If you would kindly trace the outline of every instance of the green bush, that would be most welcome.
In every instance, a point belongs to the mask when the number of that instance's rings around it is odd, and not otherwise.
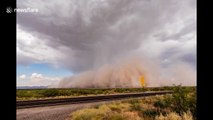
[[[188,90],[181,87],[181,85],[177,85],[179,86],[174,87],[174,94],[173,92],[171,100],[172,102],[171,108],[176,112],[180,114],[184,113],[182,112],[187,112],[189,108],[189,103],[187,95],[189,92]]]
[[[38,91],[39,90],[17,90],[16,95],[17,97],[22,98],[33,98],[42,97],[41,93],[40,95]]]
[[[32,96],[31,92],[27,91],[29,92],[21,91],[17,91],[16,96],[21,97],[32,97]]]
[[[41,94],[45,97],[50,97],[59,96],[59,91],[55,89],[48,89],[41,92]]]
[[[195,118],[197,114],[196,115],[197,112],[196,103],[197,105],[196,100],[196,93],[194,92],[195,93],[191,93],[193,94],[188,96],[188,102],[187,100],[188,104],[189,110]]]
[[[165,98],[165,100],[161,101],[160,100],[154,103],[153,105],[156,107],[164,108],[168,107],[170,108],[174,111],[180,115],[188,111],[189,111],[194,115],[192,116],[196,117],[196,102],[195,89],[185,87],[181,87],[181,85],[177,85],[179,86],[174,86],[173,91],[175,92],[169,97]]]
[[[130,101],[131,107],[130,105],[131,111],[141,111],[141,109],[142,109],[140,105],[140,101],[137,99],[133,99]]]
[[[155,117],[161,114],[160,113],[160,112],[154,109],[149,109],[144,111],[143,110],[143,115],[146,117]]]
[[[130,106],[132,111],[141,111],[142,109],[139,103],[133,103],[135,104],[131,104],[131,106]]]
[[[170,96],[165,97],[163,100],[158,100],[153,103],[153,106],[157,108],[161,113],[163,109],[168,108],[177,113],[180,115],[187,112],[188,111],[190,111],[194,117],[195,119],[196,117],[196,97],[195,88],[187,87],[181,87],[181,85],[177,85],[179,86],[175,86],[171,89],[175,92]]]
[[[155,102],[154,103],[153,105],[158,108],[163,109],[169,106],[165,101],[159,100]]]

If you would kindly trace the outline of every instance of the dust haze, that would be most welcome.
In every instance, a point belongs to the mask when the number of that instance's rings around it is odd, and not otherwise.
[[[18,7],[25,7],[38,8],[40,12],[29,14],[17,14],[17,18],[18,30],[23,32],[32,33],[36,40],[30,47],[23,36],[18,39],[18,64],[45,63],[70,70],[74,74],[64,78],[57,83],[54,83],[54,87],[94,88],[132,87],[140,87],[139,77],[144,76],[145,78],[146,86],[161,86],[177,84],[188,85],[196,85],[196,1],[194,0],[114,0],[57,0],[50,2],[39,0],[33,3],[28,0],[25,2],[18,0]]]
[[[158,62],[153,63],[143,58],[137,57],[133,58],[126,58],[126,60],[122,60],[122,62],[112,64],[108,64],[104,65],[98,69],[97,70],[89,71],[73,76],[62,79],[58,85],[59,88],[114,88],[137,88],[142,87],[140,81],[140,77],[143,76],[145,77],[145,86],[148,87],[153,87],[168,86],[177,85],[181,84],[185,86],[194,86],[196,83],[196,77],[194,72],[192,68],[183,63],[177,64],[171,67],[167,68],[160,68],[159,64],[156,63]],[[165,75],[162,74],[167,74]]]

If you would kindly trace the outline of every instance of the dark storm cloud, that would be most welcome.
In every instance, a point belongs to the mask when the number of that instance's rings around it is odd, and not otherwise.
[[[66,67],[75,72],[79,72],[92,69],[98,68],[104,64],[108,63],[112,63],[119,58],[130,54],[144,45],[155,32],[161,31],[156,38],[160,41],[171,39],[179,41],[181,37],[191,32],[195,29],[195,17],[187,18],[188,16],[193,14],[195,8],[195,4],[194,0],[186,1],[182,0],[178,1],[166,0],[121,0],[104,0],[100,1],[96,0],[86,0],[56,1],[36,1],[38,2],[27,0],[18,0],[18,7],[30,7],[39,9],[39,13],[26,14],[18,13],[17,18],[18,24],[22,30],[31,33],[42,41],[44,41],[46,46],[57,50],[64,54],[64,58],[58,58],[56,62],[62,67]],[[167,33],[167,29],[161,29],[169,23],[170,24],[175,23],[176,19],[182,19],[183,25],[180,31],[169,34]],[[33,59],[29,59],[25,56],[18,60],[20,64],[26,61],[33,61]],[[149,48],[154,50],[158,51],[158,48]],[[61,47],[66,48],[66,50],[61,50]],[[26,52],[27,50],[21,50]],[[158,54],[164,54],[163,52]],[[176,54],[177,52],[172,53]]]
[[[186,54],[181,57],[181,59],[185,62],[186,62],[192,66],[192,67],[196,68],[196,54],[194,53],[189,53],[191,54]]]
[[[167,33],[161,33],[154,36],[160,38],[159,40],[163,41],[170,40],[178,40],[179,41],[180,40],[182,36],[187,35],[187,34],[195,32],[196,28],[196,26],[194,25],[196,25],[194,20],[192,18],[190,22],[190,23],[185,26],[180,30],[179,31],[179,32],[171,34],[172,35],[165,34]]]

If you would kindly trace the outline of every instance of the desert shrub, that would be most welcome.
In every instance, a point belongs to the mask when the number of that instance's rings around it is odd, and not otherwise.
[[[138,112],[133,112],[127,111],[126,113],[125,111],[123,115],[126,120],[141,120],[140,116],[139,116]]]
[[[124,101],[113,102],[109,104],[99,105],[89,109],[84,109],[73,112],[72,116],[72,120],[192,120],[196,119],[196,93],[191,90],[193,89],[186,88],[179,86],[175,86],[175,88],[171,88],[174,90],[174,94],[161,96],[146,97],[144,98],[138,99],[122,100]],[[195,116],[193,118],[193,116],[195,112]]]
[[[184,113],[180,115],[174,112],[171,112],[165,115],[161,114],[160,115],[155,117],[155,120],[193,120],[193,117],[190,111],[186,111],[188,112],[184,112]]]
[[[116,102],[112,102],[114,103],[108,104],[107,105],[112,111],[117,112],[122,112],[128,110],[130,106],[128,103]]]
[[[101,106],[99,105],[95,105],[94,108],[97,109]]]
[[[193,120],[193,116],[190,111],[186,111],[188,112],[184,112],[182,116],[182,120]]]
[[[21,97],[32,97],[32,93],[29,91],[17,91],[16,94],[16,96]]]
[[[107,106],[113,111],[120,112],[122,110],[121,106],[115,103],[113,103]]]
[[[196,100],[196,93],[192,93],[192,94],[188,96],[188,101],[187,101],[189,109],[190,113],[191,112],[194,117],[196,117],[197,113],[196,115],[197,112],[196,103],[197,105]]]
[[[59,96],[59,91],[55,89],[45,89],[47,90],[43,90],[41,93],[42,95],[46,97],[50,97]]]
[[[191,95],[189,94],[191,93],[190,89],[186,88],[182,88],[181,85],[177,85],[179,86],[174,87],[174,94],[172,94],[171,100],[170,98],[172,105],[171,103],[171,108],[176,112],[180,114],[181,114],[188,111],[189,110],[194,114],[196,114],[196,98],[195,94]]]
[[[148,117],[153,117],[153,118],[157,116],[158,115],[160,115],[160,112],[154,109],[149,109],[144,111],[143,112],[143,116]]]
[[[17,90],[16,92],[16,96],[19,98],[33,98],[42,97],[41,93],[40,95],[38,91],[39,90]]]
[[[182,120],[181,116],[178,114],[174,112],[172,112],[170,113],[165,116],[161,114],[160,115],[155,117],[155,120]]]
[[[131,104],[131,110],[134,111],[141,111],[142,109],[139,103],[133,103],[135,104]]]
[[[168,108],[177,113],[180,115],[188,111],[190,111],[195,118],[196,118],[196,98],[194,89],[183,87],[180,86],[182,85],[177,85],[179,86],[174,86],[173,89],[174,93],[170,96],[165,97],[165,99],[163,100],[159,100],[155,102],[154,103],[153,105],[158,108],[163,109]]]
[[[76,112],[75,111],[72,115],[72,120],[93,120],[91,119],[95,117],[97,119],[99,116],[100,115],[96,109],[83,109],[85,110],[80,110]]]
[[[155,102],[154,103],[153,105],[158,108],[163,109],[167,107],[168,107],[168,105],[165,101],[161,100],[159,100]]]
[[[58,95],[61,96],[70,96],[74,95],[74,91],[73,90],[63,89],[65,90],[61,89],[59,90],[58,91]]]
[[[133,111],[141,111],[142,109],[140,103],[141,102],[137,99],[132,99],[132,101],[131,99],[129,103],[132,104],[130,106],[130,110]]]
[[[189,107],[188,108],[187,95],[187,91],[186,91],[182,88],[180,87],[182,86],[177,86],[176,88],[175,86],[174,93],[173,95],[172,93],[172,106],[171,106],[175,112],[179,113],[179,114],[183,112],[186,112],[187,111]]]
[[[110,115],[108,120],[128,120],[126,119],[125,119],[122,115],[118,113],[115,113]]]
[[[75,112],[74,112],[71,114],[72,118],[72,120],[109,120],[110,115],[111,111],[106,105],[101,105],[98,109],[92,108],[85,109],[79,110]]]
[[[132,99],[130,100],[129,101],[130,104],[140,103],[140,100],[138,99]]]

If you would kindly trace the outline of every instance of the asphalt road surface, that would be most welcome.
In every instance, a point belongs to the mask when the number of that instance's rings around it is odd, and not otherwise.
[[[52,106],[42,107],[30,108],[22,109],[18,109],[16,110],[16,114],[17,120],[68,120],[71,112],[72,112],[79,109],[84,108],[91,107],[96,105],[106,103],[110,101],[105,101],[107,102],[103,102],[85,103],[78,104],[62,105]]]

